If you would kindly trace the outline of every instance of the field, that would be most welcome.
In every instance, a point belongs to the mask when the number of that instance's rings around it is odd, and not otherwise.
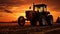
[[[60,34],[60,25],[58,24],[56,24],[52,26],[25,26],[23,27],[17,25],[19,24],[15,23],[7,23],[3,24],[5,23],[0,23],[0,34]]]

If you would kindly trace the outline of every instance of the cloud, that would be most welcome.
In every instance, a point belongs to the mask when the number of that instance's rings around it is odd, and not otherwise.
[[[15,0],[0,0],[0,4],[6,6],[15,6],[21,4],[21,1]]]
[[[6,10],[6,7],[2,6],[0,6],[0,12],[12,13],[9,9],[8,11],[8,6]]]
[[[14,13],[10,11],[5,9],[4,12],[10,13]]]
[[[50,9],[51,6],[51,10],[53,10],[60,11],[60,6],[59,8],[60,4],[60,0],[51,0],[53,1],[49,0],[43,0],[45,1],[39,0],[0,0],[0,6],[8,6],[4,8],[7,8],[9,6],[19,6],[28,4],[32,4],[33,2],[36,3],[43,3],[47,4]],[[0,9],[2,9],[1,7]],[[52,7],[53,7],[53,8],[52,9]]]
[[[36,0],[0,0],[0,5],[9,6],[17,6],[26,4],[30,4],[34,2],[35,3],[39,2]]]
[[[30,4],[34,2],[35,3],[45,3],[45,2],[49,4],[50,5],[55,4],[53,5],[57,5],[60,4],[60,0],[51,0],[53,1],[49,0],[42,0],[44,1],[40,0],[0,0],[0,4],[5,5],[11,6],[16,5],[28,4]]]
[[[47,0],[45,1],[48,6],[51,7],[52,10],[60,11],[60,6],[59,8],[60,4],[60,0],[51,0],[53,1],[49,0]]]

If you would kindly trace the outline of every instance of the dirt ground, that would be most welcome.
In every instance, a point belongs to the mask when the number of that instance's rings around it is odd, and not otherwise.
[[[26,26],[22,27],[15,24],[14,26],[10,26],[11,24],[9,26],[5,25],[7,26],[0,26],[0,34],[60,34],[60,24],[55,25],[51,26]]]

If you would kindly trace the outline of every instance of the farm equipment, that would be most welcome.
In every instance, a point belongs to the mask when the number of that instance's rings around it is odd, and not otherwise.
[[[26,19],[22,16],[21,15],[18,19],[18,23],[20,26],[24,26],[25,22],[25,20],[30,21],[30,22],[32,26],[36,26],[36,23],[39,22],[39,25],[42,26],[43,26],[43,22],[47,22],[48,25],[52,25],[53,21],[53,16],[49,14],[51,13],[48,11],[47,10],[47,5],[43,4],[38,4],[34,5],[33,3],[33,10],[29,10],[25,12],[26,14]]]

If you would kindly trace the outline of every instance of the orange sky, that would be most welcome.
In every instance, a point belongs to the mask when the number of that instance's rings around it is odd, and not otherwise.
[[[60,1],[59,3],[60,0],[52,0],[53,1],[49,0],[43,0],[45,1],[39,0],[0,0],[0,22],[5,22],[14,21],[18,19],[18,17],[22,15],[25,16],[25,11],[30,9],[28,8],[31,6],[32,8],[32,3],[34,2],[36,4],[44,3],[47,4],[48,10],[49,11],[51,11],[49,12],[53,15],[54,19],[55,22],[58,16],[60,17],[60,6],[59,8],[60,4]],[[7,10],[9,11],[6,11]],[[12,12],[12,13],[11,14],[11,12]]]

